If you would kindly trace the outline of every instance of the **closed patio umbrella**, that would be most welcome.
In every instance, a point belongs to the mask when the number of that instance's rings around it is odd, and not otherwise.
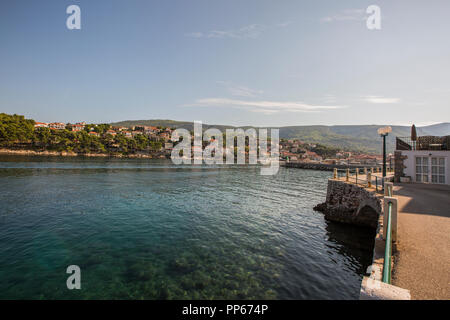
[[[417,133],[415,125],[413,124],[411,128],[411,139],[413,146],[413,150],[417,149],[416,148],[417,134]]]

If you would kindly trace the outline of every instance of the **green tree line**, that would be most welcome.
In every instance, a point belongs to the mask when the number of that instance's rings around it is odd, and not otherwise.
[[[85,126],[84,130],[77,132],[66,130],[53,130],[44,127],[34,128],[35,120],[27,119],[20,115],[9,115],[4,113],[0,113],[0,146],[7,148],[30,148],[34,150],[64,151],[84,154],[89,153],[132,154],[138,151],[147,151],[152,152],[159,151],[162,146],[162,141],[149,139],[146,135],[137,135],[132,138],[128,138],[120,133],[114,136],[106,132],[110,129],[110,124],[90,124]],[[99,137],[88,133],[92,131],[98,133]]]

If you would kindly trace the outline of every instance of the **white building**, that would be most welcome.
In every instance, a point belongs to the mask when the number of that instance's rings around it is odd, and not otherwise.
[[[36,128],[43,127],[48,128],[49,126],[49,124],[48,123],[36,122],[35,123],[34,127]]]
[[[419,143],[422,137],[419,137],[418,142],[413,143],[407,138],[397,138],[397,151],[400,151],[402,156],[405,157],[403,161],[403,175],[410,178],[412,182],[421,183],[446,184],[450,186],[450,150],[448,144],[448,137],[432,137],[435,139],[441,139],[442,143]]]
[[[416,182],[429,183],[450,184],[450,170],[448,169],[450,166],[449,160],[450,156],[450,151],[445,151],[441,150],[437,151],[415,150],[409,151],[402,151],[402,155],[408,157],[403,161],[404,167],[404,175],[411,177],[411,181]]]

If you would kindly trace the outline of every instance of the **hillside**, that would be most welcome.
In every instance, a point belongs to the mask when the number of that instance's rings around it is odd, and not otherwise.
[[[384,125],[346,125],[330,126],[314,125],[312,126],[289,126],[280,128],[280,138],[293,139],[299,139],[306,142],[317,143],[332,146],[336,146],[351,150],[357,150],[375,153],[381,153],[381,139],[377,133],[377,129]],[[111,125],[131,126],[138,125],[171,127],[178,128],[184,128],[189,130],[193,130],[193,123],[170,120],[131,120],[114,123]],[[418,135],[432,135],[441,136],[450,135],[450,123],[441,123],[433,125],[420,127],[417,128]],[[409,136],[411,128],[408,126],[392,126],[392,132],[387,139],[387,148],[389,152],[393,152],[395,145],[395,136],[402,137]],[[227,128],[234,128],[233,126],[221,125],[213,125],[203,124],[204,129],[212,127],[224,130]]]

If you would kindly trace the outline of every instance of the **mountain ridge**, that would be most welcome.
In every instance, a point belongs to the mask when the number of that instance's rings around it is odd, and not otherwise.
[[[377,133],[377,129],[386,125],[375,125],[311,125],[278,127],[280,130],[280,138],[291,139],[297,139],[311,143],[318,143],[330,146],[336,146],[348,150],[357,150],[372,153],[381,153],[381,139]],[[166,119],[154,119],[150,120],[129,120],[112,123],[110,125],[123,126],[133,126],[137,125],[156,126],[179,128],[184,128],[188,130],[193,130],[193,122],[185,121],[178,121]],[[420,136],[430,135],[441,136],[450,135],[450,122],[444,122],[431,125],[417,127],[417,134]],[[405,137],[410,136],[411,130],[410,126],[389,125],[392,127],[392,131],[387,138],[387,148],[390,153],[395,149],[395,137]],[[218,125],[202,124],[203,129],[216,128],[223,131],[228,128],[238,128],[238,126],[224,125]],[[239,128],[262,128],[255,126],[240,126]]]

